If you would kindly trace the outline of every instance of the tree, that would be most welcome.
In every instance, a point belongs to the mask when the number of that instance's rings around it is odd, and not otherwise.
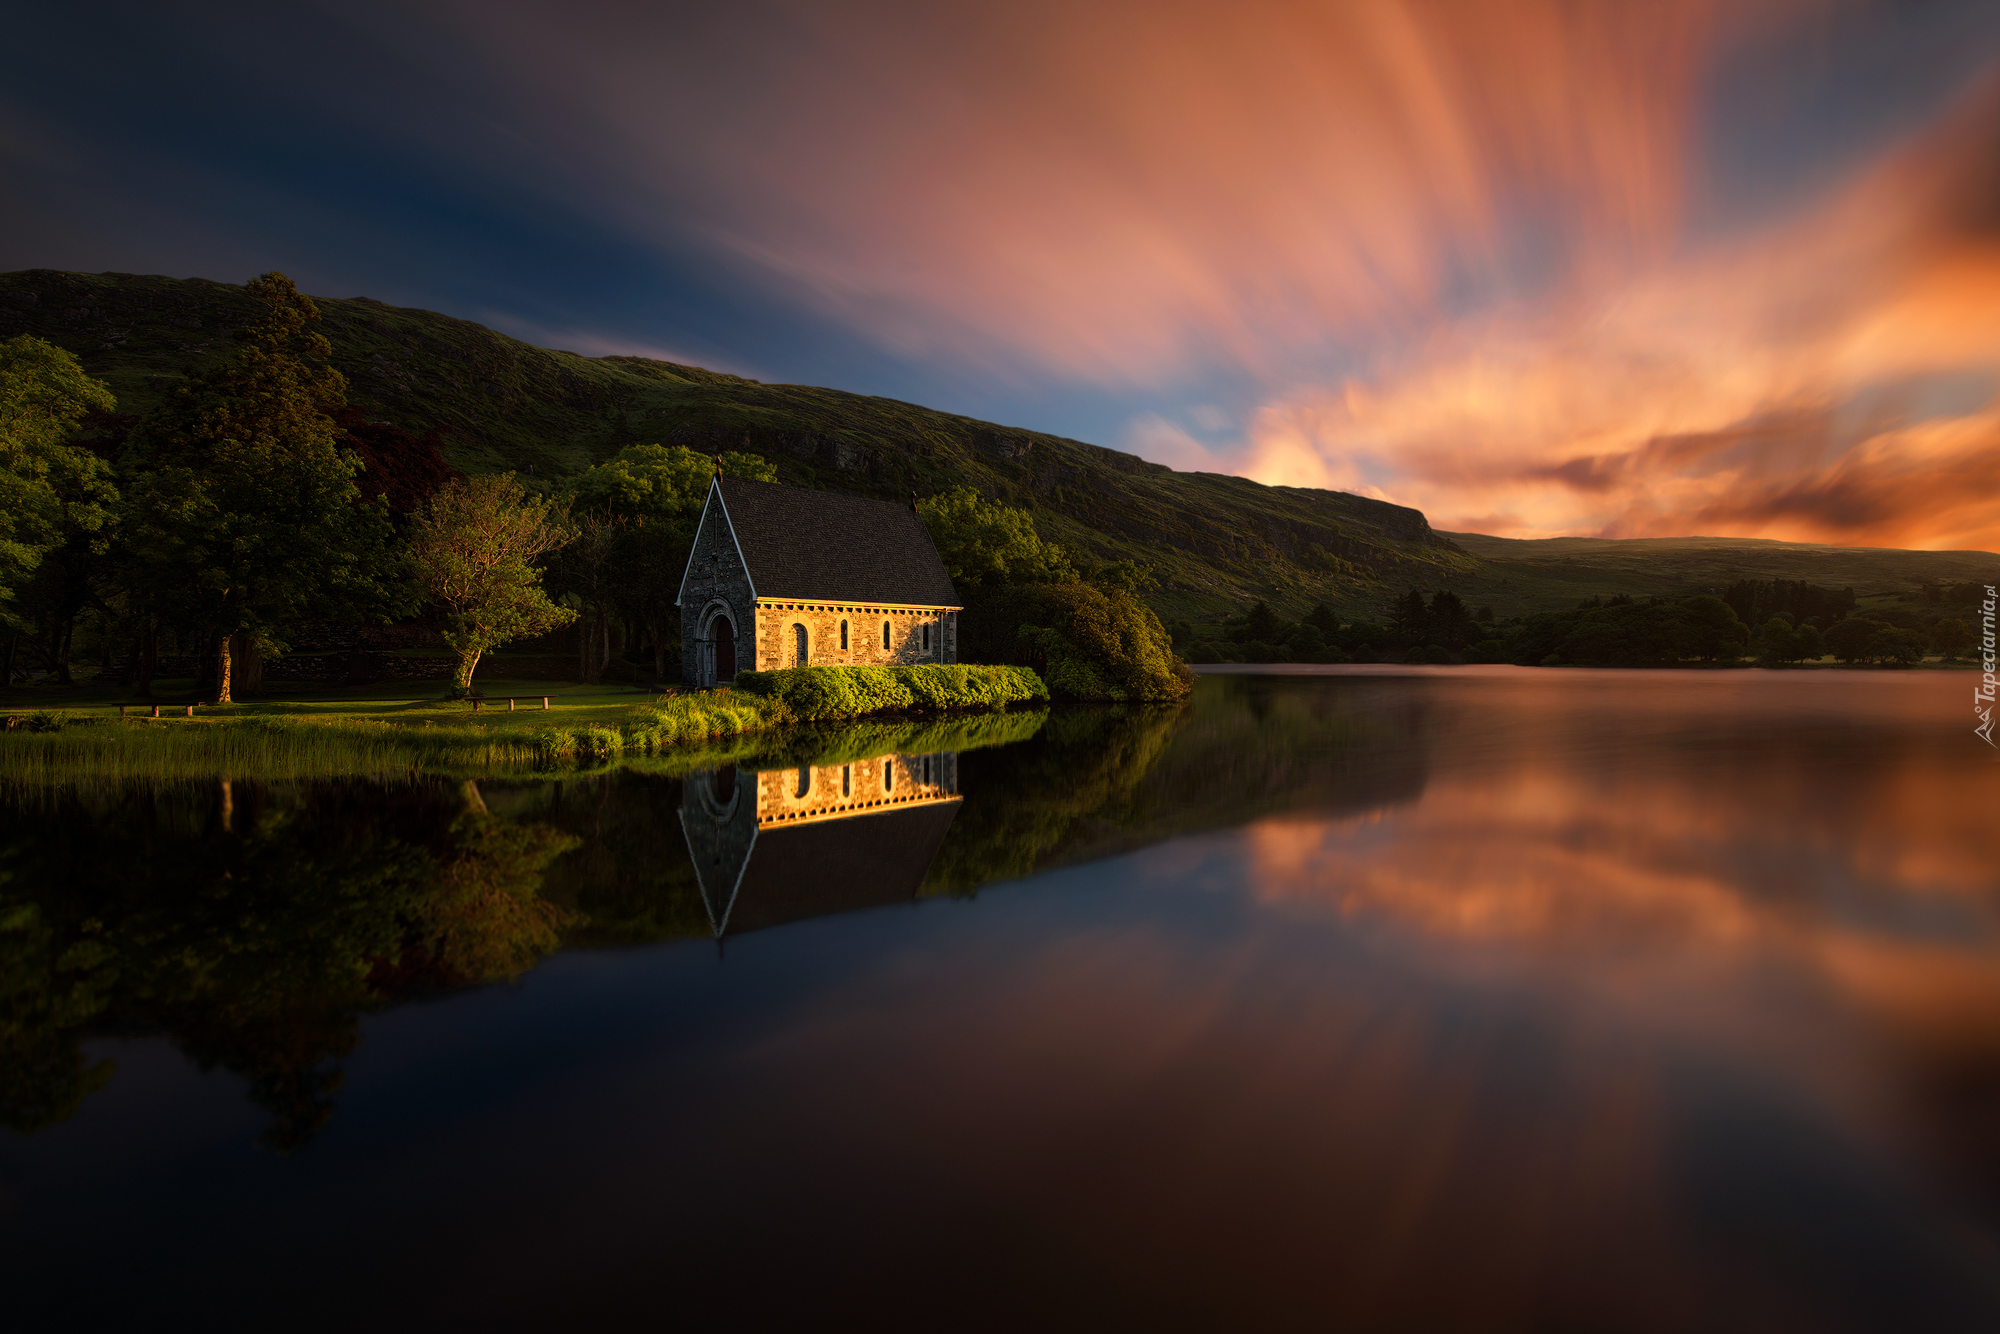
[[[355,452],[364,467],[356,482],[364,498],[386,497],[392,518],[400,524],[456,473],[444,459],[442,432],[434,428],[420,437],[390,423],[370,421],[357,409],[347,407],[333,416],[343,433],[342,446]]]
[[[605,462],[574,477],[562,492],[587,533],[580,546],[590,550],[589,530],[593,523],[605,523],[616,535],[594,579],[591,567],[566,558],[554,573],[556,585],[598,610],[592,627],[594,675],[609,657],[607,609],[610,605],[644,628],[652,642],[656,676],[666,678],[668,645],[678,645],[678,587],[718,460],[681,446],[629,445]],[[759,455],[731,452],[718,456],[724,476],[766,482],[777,482],[776,470]]]
[[[134,482],[125,523],[138,584],[154,602],[217,637],[217,702],[230,703],[233,654],[251,648],[283,649],[276,635],[282,621],[330,603],[359,611],[386,611],[396,606],[399,582],[386,503],[363,504],[354,480],[362,467],[332,416],[344,407],[345,381],[328,363],[331,347],[316,331],[317,307],[282,274],[269,272],[246,286],[267,307],[261,320],[240,333],[238,351],[218,369],[191,378],[149,418],[141,474]]]
[[[1431,598],[1428,610],[1428,641],[1453,649],[1461,648],[1481,637],[1470,611],[1456,594],[1448,590],[1440,590]]]
[[[1878,632],[1891,628],[1879,622],[1851,616],[1835,624],[1824,636],[1825,647],[1844,663],[1865,659],[1870,641]]]
[[[102,534],[118,498],[109,465],[89,451],[65,443],[89,411],[111,412],[116,403],[106,385],[86,375],[74,355],[41,339],[25,334],[0,342],[0,605],[10,600],[50,550],[75,533]]]
[[[1797,654],[1797,637],[1789,620],[1782,616],[1772,616],[1758,631],[1755,642],[1760,660],[1767,662],[1782,663],[1792,661]]]
[[[1041,538],[1028,511],[986,500],[970,488],[958,487],[944,495],[926,498],[918,503],[918,513],[926,525],[953,582],[969,595],[987,589],[1024,584],[1067,581],[1078,577],[1073,560],[1065,549]]]
[[[1734,659],[1748,639],[1749,631],[1732,607],[1721,599],[1707,594],[1684,599],[1680,604],[1679,629],[1676,657],[1684,655],[1705,661]]]
[[[963,615],[961,642],[985,661],[1017,663],[1035,668],[1059,698],[1103,700],[1170,700],[1184,697],[1192,687],[1192,674],[1174,658],[1170,637],[1154,613],[1129,593],[1077,581],[1023,585],[1000,591]]]
[[[1267,644],[1273,643],[1281,637],[1283,627],[1275,614],[1264,601],[1258,600],[1252,607],[1246,617],[1242,633],[1243,640]]]
[[[1952,660],[1971,646],[1973,638],[1965,622],[1954,618],[1940,620],[1932,627],[1931,642],[1945,660]]]
[[[1923,639],[1916,631],[1892,627],[1884,627],[1871,635],[1864,649],[1864,654],[1870,661],[1903,665],[1914,665],[1922,660],[1924,653]]]
[[[455,695],[470,695],[473,673],[482,654],[503,643],[546,632],[577,619],[576,611],[554,604],[543,589],[535,559],[565,546],[574,536],[556,513],[555,500],[531,495],[509,474],[452,479],[426,502],[411,524],[410,553],[421,594],[445,609],[448,625],[443,637],[459,658],[454,680]]]
[[[585,682],[598,682],[611,656],[611,612],[615,588],[619,582],[618,559],[631,523],[627,518],[588,511],[574,520],[573,539],[560,553],[550,568],[551,583],[567,595],[572,595],[583,605],[583,636],[580,664]]]
[[[1431,621],[1429,604],[1419,590],[1411,589],[1394,603],[1390,624],[1395,633],[1410,643],[1420,645],[1427,643],[1430,635]]]

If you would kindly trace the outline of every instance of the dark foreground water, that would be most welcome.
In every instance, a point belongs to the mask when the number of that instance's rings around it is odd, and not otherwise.
[[[717,774],[270,788],[248,783],[12,794],[0,811],[0,1245],[5,1326],[409,1329],[742,1327],[1901,1331],[2000,1329],[2000,767],[1970,730],[1967,677],[1935,673],[1597,673],[1464,669],[1427,675],[1210,677],[1186,711],[1066,714],[977,732],[872,733]]]

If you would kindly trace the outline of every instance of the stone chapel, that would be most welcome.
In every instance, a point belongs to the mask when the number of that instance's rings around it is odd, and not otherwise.
[[[957,614],[963,607],[915,505],[717,476],[711,484],[677,600],[682,614],[682,675],[688,686],[707,687],[730,682],[739,670],[767,670],[809,665],[879,665],[957,661]]]

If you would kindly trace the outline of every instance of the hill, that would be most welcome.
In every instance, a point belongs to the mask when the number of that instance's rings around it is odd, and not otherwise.
[[[963,485],[1034,511],[1044,534],[1100,560],[1138,559],[1154,566],[1163,587],[1146,598],[1165,618],[1213,619],[1260,597],[1291,618],[1323,600],[1348,617],[1379,619],[1404,588],[1450,588],[1503,616],[1568,606],[1593,595],[1687,594],[1750,578],[1787,578],[1855,588],[1865,597],[1910,597],[1924,582],[2000,580],[2000,556],[1976,552],[1913,552],[1720,538],[1526,541],[1433,532],[1421,511],[1339,492],[1272,486],[1221,474],[1183,473],[1089,443],[949,414],[900,401],[811,386],[769,384],[695,367],[631,356],[592,357],[534,346],[466,320],[363,298],[315,298],[354,405],[374,419],[447,434],[449,459],[464,471],[516,470],[547,486],[632,444],[655,442],[763,454],[789,483],[898,498]],[[122,420],[104,426],[113,435],[128,430],[184,376],[225,356],[256,305],[241,286],[200,279],[29,270],[0,275],[0,339],[29,332],[70,350],[118,396]]]
[[[739,449],[768,457],[785,482],[899,498],[963,485],[1034,511],[1045,535],[1102,560],[1139,559],[1154,565],[1163,587],[1149,599],[1164,616],[1213,617],[1260,596],[1302,612],[1318,600],[1371,612],[1407,583],[1435,584],[1475,562],[1431,530],[1420,511],[1337,492],[1265,486],[1229,475],[1182,473],[1086,442],[965,418],[903,402],[811,386],[775,385],[637,356],[588,357],[526,344],[469,321],[362,298],[316,298],[352,403],[370,416],[416,431],[443,428],[453,465],[470,472],[514,469],[549,484],[634,443],[682,444],[705,452]],[[234,329],[251,319],[254,304],[242,287],[200,279],[32,270],[0,275],[0,339],[28,332],[69,349],[117,395],[123,413],[142,415],[186,375],[228,354]]]
[[[1917,597],[1925,585],[2000,582],[2000,554],[1976,551],[1932,551],[1822,545],[1732,537],[1613,539],[1571,537],[1525,540],[1466,533],[1442,534],[1479,561],[1453,588],[1470,603],[1490,605],[1500,617],[1574,606],[1577,601],[1595,596],[1718,593],[1740,580],[1800,580],[1835,588],[1852,587],[1864,604]]]

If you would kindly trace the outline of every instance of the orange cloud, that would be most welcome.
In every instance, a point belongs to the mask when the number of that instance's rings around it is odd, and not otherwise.
[[[1572,264],[1608,266],[1669,247],[1684,188],[1684,143],[1715,21],[1710,3],[1582,7],[1549,0],[1464,4],[1252,0],[1222,13],[1191,0],[1116,0],[1087,6],[1030,0],[1001,6],[775,4],[763,22],[632,16],[595,35],[538,6],[458,6],[466,39],[516,64],[522,83],[545,89],[580,157],[641,185],[621,203],[635,227],[661,233],[693,212],[708,239],[888,345],[1111,382],[1155,382],[1220,359],[1278,378],[1330,336],[1424,326],[1456,290],[1499,290],[1513,282],[1521,230],[1538,223]]]
[[[1869,171],[1832,201],[1743,242],[1666,262],[1604,290],[1578,291],[1557,304],[1508,311],[1441,335],[1412,355],[1332,392],[1308,392],[1266,409],[1255,426],[1251,474],[1268,481],[1353,487],[1360,483],[1424,509],[1447,530],[1506,513],[1522,536],[1578,531],[1638,537],[1693,532],[1886,545],[2000,547],[2000,402],[2000,248],[1976,210],[1991,169],[1993,92],[1984,91],[1950,124]],[[1954,402],[1927,408],[1942,388]]]
[[[1972,382],[2000,374],[2000,262],[1981,192],[1991,185],[1990,98],[1761,232],[1696,242],[1686,219],[1705,188],[1701,130],[1710,75],[1747,38],[1818,22],[1825,6],[1786,0],[1757,4],[1250,0],[1225,12],[1187,0],[965,5],[778,3],[702,17],[636,10],[596,32],[542,6],[445,2],[467,41],[508,62],[540,99],[565,182],[589,182],[635,232],[681,244],[694,235],[739,267],[898,352],[1002,375],[1172,390],[1194,372],[1259,386],[1265,404],[1221,461],[1263,481],[1345,488],[1422,507],[1441,528],[1480,525],[1522,535],[1711,532],[1849,542],[1995,546],[1990,388]],[[1171,422],[1142,417],[1129,441],[1185,466],[1208,456]]]

